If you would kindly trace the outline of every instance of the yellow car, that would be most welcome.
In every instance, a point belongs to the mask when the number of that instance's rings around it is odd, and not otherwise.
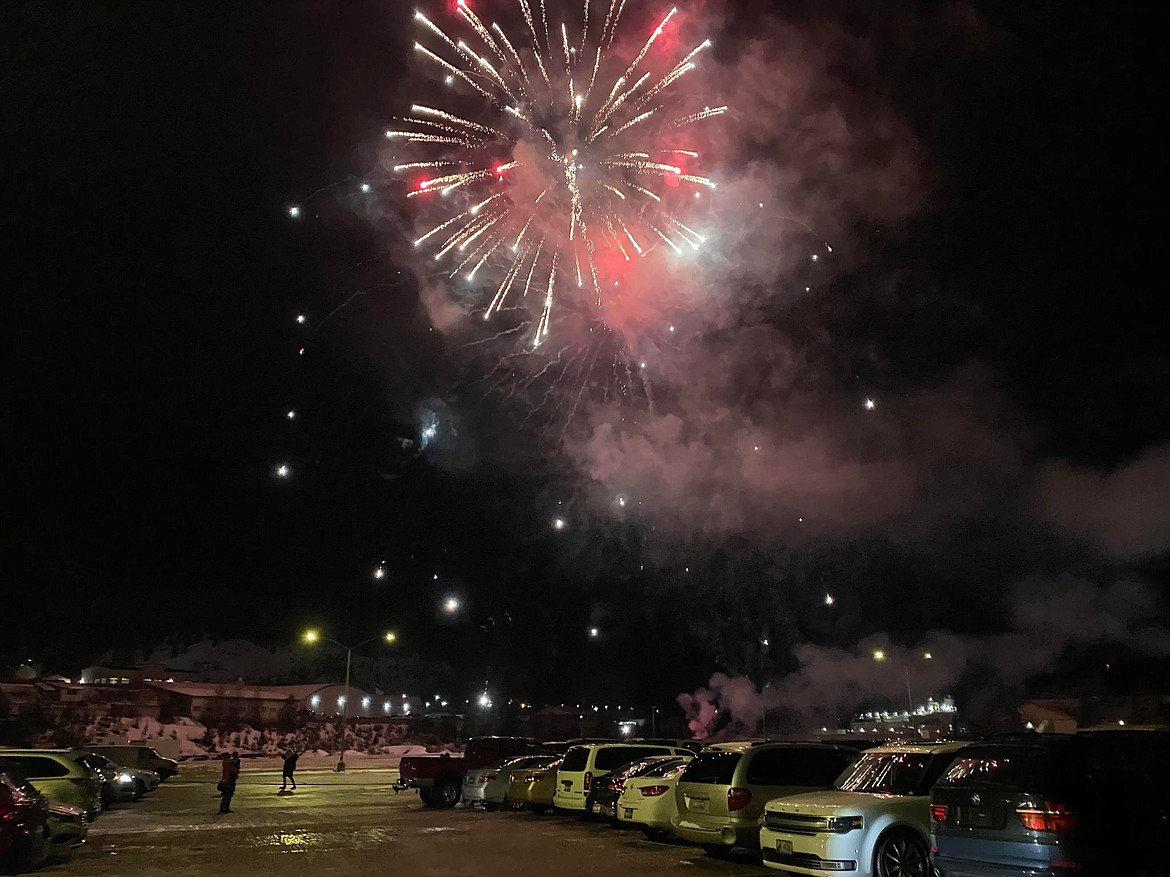
[[[526,807],[533,812],[544,813],[551,807],[556,788],[557,770],[560,764],[560,759],[545,768],[529,770],[517,770],[512,775],[506,792],[506,802],[510,810],[520,810]]]

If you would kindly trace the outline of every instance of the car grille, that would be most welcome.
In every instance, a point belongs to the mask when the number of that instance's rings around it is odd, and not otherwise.
[[[828,822],[826,818],[779,812],[767,811],[765,815],[765,826],[771,829],[802,835],[814,835],[818,833],[828,833]]]

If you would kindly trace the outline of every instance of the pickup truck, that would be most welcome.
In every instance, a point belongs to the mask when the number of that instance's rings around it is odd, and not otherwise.
[[[441,754],[420,756],[408,756],[401,759],[399,780],[393,785],[396,790],[417,788],[423,804],[446,808],[452,807],[460,800],[463,779],[467,771],[495,765],[508,758],[521,755],[542,753],[543,747],[532,739],[513,737],[477,737],[469,740],[462,755]]]

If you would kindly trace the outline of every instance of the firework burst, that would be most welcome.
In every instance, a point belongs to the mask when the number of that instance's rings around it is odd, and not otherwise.
[[[608,0],[604,15],[590,16],[590,0],[551,30],[545,0],[515,0],[524,22],[523,39],[512,39],[497,23],[486,24],[461,0],[456,11],[468,30],[467,40],[453,38],[420,11],[414,15],[431,47],[416,41],[414,51],[452,85],[472,90],[482,106],[479,111],[458,112],[415,103],[400,127],[386,132],[386,138],[414,144],[430,154],[396,166],[394,171],[428,173],[413,187],[409,197],[442,197],[458,193],[446,218],[414,240],[415,247],[428,247],[447,273],[473,280],[485,266],[499,266],[503,276],[485,311],[486,320],[516,297],[539,296],[539,315],[530,343],[537,348],[548,335],[554,302],[565,288],[590,307],[604,311],[607,267],[646,256],[661,243],[677,253],[699,249],[705,238],[672,212],[664,187],[715,187],[712,181],[687,170],[701,156],[682,139],[688,126],[726,112],[726,107],[695,108],[678,86],[712,44],[708,39],[666,63],[649,55],[679,11],[672,7],[623,69],[614,47],[626,0]]]

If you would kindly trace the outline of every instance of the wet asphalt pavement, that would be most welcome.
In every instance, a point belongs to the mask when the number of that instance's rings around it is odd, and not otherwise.
[[[254,768],[245,761],[244,774],[233,803],[234,814],[219,815],[215,784],[219,771],[212,766],[192,766],[140,802],[120,806],[102,815],[91,828],[88,841],[69,862],[37,873],[91,877],[305,877],[409,875],[413,877],[455,877],[461,875],[524,877],[613,877],[617,875],[695,875],[699,877],[762,877],[770,872],[751,860],[719,861],[688,845],[648,842],[639,833],[615,830],[559,816],[424,808],[413,790],[396,795],[390,787],[398,772],[384,769],[358,769],[339,775],[324,771],[302,771],[295,795],[278,796],[279,770]]]

